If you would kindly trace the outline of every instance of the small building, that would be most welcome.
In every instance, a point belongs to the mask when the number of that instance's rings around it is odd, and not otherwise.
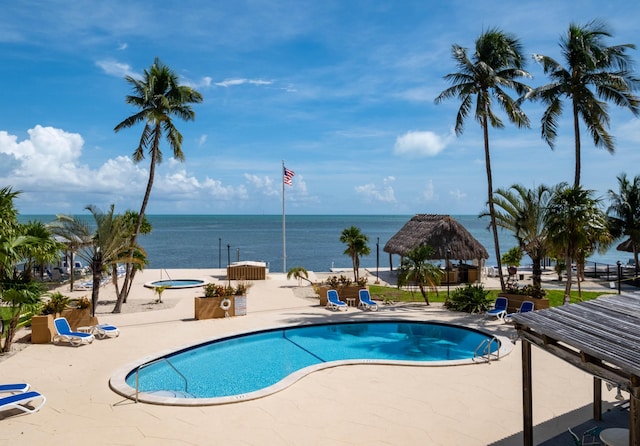
[[[478,267],[490,256],[485,247],[473,237],[468,230],[449,215],[425,214],[417,214],[408,221],[384,246],[383,251],[389,253],[390,268],[393,269],[392,260],[393,253],[403,257],[416,248],[427,245],[433,249],[434,253],[430,260],[459,261],[458,265],[448,269],[448,275],[443,279],[443,283],[475,282],[480,279]],[[465,261],[472,261],[473,265],[467,265]]]
[[[227,266],[227,280],[266,280],[266,262],[244,261],[242,262],[235,262]]]

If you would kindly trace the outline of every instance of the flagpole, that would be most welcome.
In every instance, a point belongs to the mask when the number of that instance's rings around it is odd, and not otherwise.
[[[286,266],[286,235],[285,212],[285,167],[284,160],[282,160],[282,182],[281,180],[282,188],[282,227],[283,249],[283,273],[287,273]]]

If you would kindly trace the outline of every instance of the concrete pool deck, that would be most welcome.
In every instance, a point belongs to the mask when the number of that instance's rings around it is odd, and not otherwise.
[[[220,406],[178,407],[138,404],[111,391],[108,380],[118,368],[159,352],[239,332],[300,323],[395,318],[452,322],[509,337],[515,335],[511,326],[479,316],[448,312],[439,305],[410,304],[380,305],[379,312],[365,312],[355,309],[334,313],[319,306],[317,301],[294,291],[299,284],[282,273],[270,273],[266,281],[254,281],[247,297],[247,316],[197,321],[193,319],[193,298],[202,292],[198,289],[166,290],[162,299],[176,304],[170,308],[121,314],[99,314],[100,322],[117,325],[122,335],[77,348],[50,344],[32,345],[0,361],[0,382],[27,382],[48,398],[46,404],[39,413],[24,416],[0,411],[0,445],[19,444],[166,445],[206,444],[245,445],[350,445],[354,444],[405,445],[522,445],[521,359],[519,341],[511,354],[489,364],[444,367],[419,367],[372,365],[341,366],[315,372],[280,392],[264,398]],[[558,359],[533,348],[534,435],[536,445],[591,418],[592,377]],[[128,305],[153,301],[156,296],[142,284],[162,278],[160,270],[146,270],[137,276]],[[170,270],[171,277],[220,280],[225,271],[216,269]],[[615,390],[608,391],[603,387],[606,408],[614,404]],[[114,299],[110,285],[100,290],[102,299]],[[86,291],[67,294],[87,295]]]

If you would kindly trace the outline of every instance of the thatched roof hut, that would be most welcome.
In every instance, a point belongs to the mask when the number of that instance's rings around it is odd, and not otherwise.
[[[404,256],[412,250],[420,246],[427,245],[434,249],[433,259],[477,260],[486,259],[490,256],[485,247],[474,238],[468,230],[449,215],[417,214],[400,229],[385,245],[383,249],[386,253]]]
[[[631,239],[629,238],[618,245],[616,249],[619,251],[632,252],[633,252],[633,247]]]

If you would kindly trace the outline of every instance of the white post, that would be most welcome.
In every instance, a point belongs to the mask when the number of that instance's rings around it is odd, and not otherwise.
[[[286,235],[285,212],[285,165],[283,159],[282,164],[282,182],[281,180],[282,188],[282,226],[283,248],[283,272],[285,273],[287,272],[286,265]]]

